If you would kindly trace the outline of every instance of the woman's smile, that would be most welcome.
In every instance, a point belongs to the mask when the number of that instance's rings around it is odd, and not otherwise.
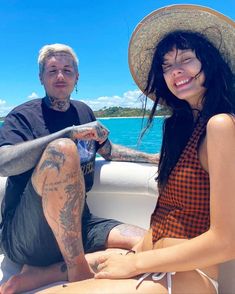
[[[191,106],[199,105],[204,95],[205,91],[204,85],[205,77],[203,71],[201,71],[201,62],[197,58],[194,52],[190,49],[184,50],[173,48],[174,49],[166,54],[165,53],[164,62],[162,66],[165,80],[165,81],[169,89],[178,99],[182,99],[187,101]]]

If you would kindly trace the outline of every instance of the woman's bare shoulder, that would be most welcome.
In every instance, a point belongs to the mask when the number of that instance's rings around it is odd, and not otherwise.
[[[233,115],[225,113],[221,113],[221,114],[214,115],[214,116],[210,118],[207,124],[207,132],[210,133],[219,135],[223,134],[224,135],[234,134],[235,136],[235,115]]]

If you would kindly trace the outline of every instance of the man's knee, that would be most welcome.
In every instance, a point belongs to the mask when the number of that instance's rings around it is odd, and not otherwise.
[[[48,169],[55,169],[59,172],[62,167],[67,164],[72,164],[77,161],[79,160],[79,156],[76,145],[75,144],[72,140],[65,138],[60,138],[62,139],[57,139],[49,143],[45,149],[37,166],[37,168],[38,172],[42,172],[47,170]]]
[[[68,138],[59,138],[49,143],[45,149],[43,153],[43,155],[57,156],[56,155],[54,152],[62,153],[63,154],[67,154],[71,156],[73,155],[76,156],[78,155],[77,148],[76,144],[70,139]]]
[[[36,190],[40,195],[40,183],[44,183],[45,179],[49,179],[53,180],[53,178],[58,180],[58,178],[62,177],[70,171],[77,170],[80,168],[80,160],[76,144],[72,140],[65,138],[61,138],[53,141],[48,144],[43,153],[33,173],[32,178],[32,183]]]
[[[107,241],[107,247],[115,247],[127,249],[131,249],[134,246],[142,239],[146,232],[146,230],[137,226],[128,224],[120,224],[112,229],[109,234]]]

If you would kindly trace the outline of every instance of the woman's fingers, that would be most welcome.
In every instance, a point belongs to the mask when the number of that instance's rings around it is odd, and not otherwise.
[[[105,262],[107,260],[107,257],[108,255],[102,255],[102,256],[100,256],[97,258],[97,261],[98,263],[102,263]],[[109,254],[110,255],[110,254]]]
[[[97,279],[101,279],[110,278],[109,274],[107,272],[101,271],[103,272],[99,272],[94,275],[94,278]]]
[[[107,266],[105,262],[101,263],[99,263],[97,267],[98,272],[99,272],[106,268],[106,266]]]

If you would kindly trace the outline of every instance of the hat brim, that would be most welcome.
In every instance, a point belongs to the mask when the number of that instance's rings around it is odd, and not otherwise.
[[[135,82],[143,93],[145,89],[148,75],[151,64],[154,51],[160,40],[168,33],[177,30],[185,30],[199,32],[207,37],[219,50],[229,64],[234,74],[235,72],[235,60],[234,56],[235,44],[235,25],[234,21],[222,14],[216,11],[206,7],[195,5],[170,5],[154,11],[148,15],[138,24],[133,33],[129,44],[128,57],[130,71]],[[150,99],[155,99],[155,95],[150,95]]]

